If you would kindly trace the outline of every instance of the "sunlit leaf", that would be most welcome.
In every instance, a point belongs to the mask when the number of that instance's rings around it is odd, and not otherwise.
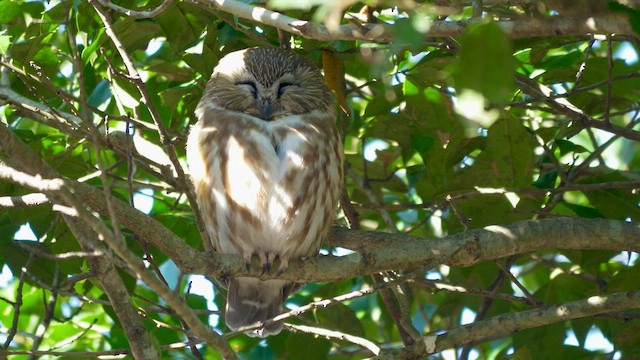
[[[514,62],[510,43],[501,29],[493,22],[487,21],[473,24],[468,28],[461,41],[460,61],[454,75],[456,82],[456,89],[461,93],[463,89],[469,89],[480,93],[490,102],[503,102],[514,87]]]

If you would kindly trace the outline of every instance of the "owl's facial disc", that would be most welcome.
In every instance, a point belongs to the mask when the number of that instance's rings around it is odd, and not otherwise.
[[[236,86],[238,86],[248,93],[253,100],[247,103],[248,107],[243,110],[246,113],[266,121],[273,121],[292,113],[288,110],[282,100],[287,94],[287,92],[292,91],[298,84],[285,75],[269,86],[262,84],[254,79],[246,79],[236,82]]]

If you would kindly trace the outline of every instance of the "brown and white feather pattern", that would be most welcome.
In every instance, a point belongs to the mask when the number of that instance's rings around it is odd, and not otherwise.
[[[286,269],[289,259],[316,255],[321,242],[328,234],[338,202],[342,181],[342,146],[335,124],[335,105],[320,73],[309,61],[292,52],[276,49],[251,48],[224,56],[215,70],[196,111],[199,120],[191,129],[187,147],[188,162],[209,236],[216,250],[222,253],[240,254],[249,264],[253,255],[258,257],[264,269],[268,270],[276,258],[280,261],[279,271]],[[232,330],[269,319],[279,314],[288,295],[296,288],[295,284],[282,280],[261,281],[251,277],[230,278],[225,321]],[[276,323],[248,334],[254,336],[263,336],[278,333],[283,324]]]

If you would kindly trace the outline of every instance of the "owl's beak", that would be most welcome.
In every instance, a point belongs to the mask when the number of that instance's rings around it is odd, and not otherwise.
[[[273,111],[272,102],[268,99],[264,99],[262,103],[262,105],[260,109],[261,118],[267,121],[270,121]]]

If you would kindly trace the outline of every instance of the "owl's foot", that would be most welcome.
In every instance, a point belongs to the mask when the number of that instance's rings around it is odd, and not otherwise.
[[[256,251],[250,256],[244,256],[245,264],[247,271],[251,271],[251,261],[254,255],[258,258],[259,264],[261,271],[260,275],[263,275],[267,273],[271,273],[271,270],[277,258],[281,260],[277,271],[275,275],[275,278],[279,277],[288,267],[288,260],[284,260],[280,258],[278,254],[274,253],[266,252],[260,252]]]
[[[277,256],[276,254],[272,253],[261,252],[257,254],[259,259],[260,265],[262,270],[261,275],[265,274],[266,273],[270,273],[271,269],[272,266]]]
[[[245,268],[249,273],[251,266],[251,256],[243,256],[243,258],[245,262]]]
[[[288,260],[282,260],[281,258],[281,263],[275,275],[275,278],[277,278],[285,272],[288,267]]]

